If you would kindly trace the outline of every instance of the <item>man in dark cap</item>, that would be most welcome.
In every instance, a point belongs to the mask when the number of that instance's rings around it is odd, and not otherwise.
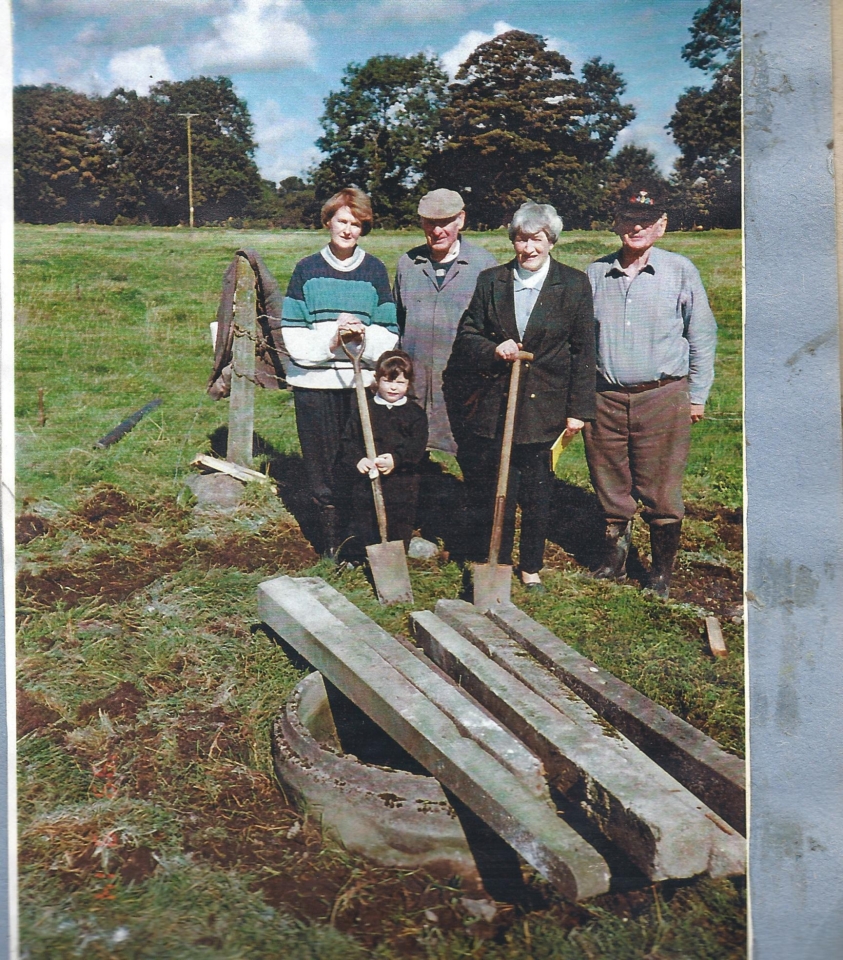
[[[635,186],[625,192],[616,210],[614,228],[622,243],[618,251],[594,262],[586,269],[593,291],[597,338],[597,417],[583,429],[589,470],[606,523],[603,561],[593,575],[597,579],[625,579],[632,521],[640,499],[643,518],[649,525],[652,561],[648,588],[667,599],[684,513],[682,483],[690,446],[691,423],[701,420],[714,375],[716,326],[698,270],[687,258],[655,247],[667,227],[666,205],[656,192]]]
[[[459,235],[465,223],[464,203],[459,193],[446,189],[437,189],[423,195],[418,207],[426,242],[403,255],[398,264],[393,292],[401,336],[401,346],[413,359],[415,377],[414,386],[417,399],[428,415],[429,427],[428,448],[456,454],[456,446],[442,393],[442,375],[450,354],[460,318],[471,300],[479,273],[484,269],[497,265],[496,259],[482,247],[469,242]]]

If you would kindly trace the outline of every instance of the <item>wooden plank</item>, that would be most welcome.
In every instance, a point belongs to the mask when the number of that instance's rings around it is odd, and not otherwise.
[[[274,484],[268,476],[255,470],[203,454],[198,454],[191,463],[195,466],[200,466],[224,473],[244,482],[257,482],[268,483],[274,487]]]
[[[527,747],[495,718],[424,656],[421,651],[413,652],[384,630],[361,610],[321,578],[309,578],[295,578],[296,583],[305,587],[315,599],[348,627],[360,641],[367,644],[396,669],[448,716],[463,736],[472,738],[492,756],[506,767],[537,798],[551,802],[543,764]]]
[[[713,655],[717,657],[727,657],[728,653],[723,636],[721,626],[719,621],[716,617],[710,616],[705,616],[705,623],[706,632],[710,649]]]
[[[655,880],[690,877],[707,871],[713,875],[733,875],[745,873],[745,841],[657,765],[598,716],[555,677],[529,657],[519,645],[476,609],[459,601],[440,601],[436,608],[449,622],[426,610],[411,615],[411,631],[425,651],[541,757],[553,784],[611,841],[617,844],[648,878]]]
[[[240,255],[237,260],[236,285],[234,300],[234,333],[232,351],[232,378],[230,399],[228,440],[226,459],[247,469],[252,466],[253,456],[255,373],[256,311],[255,276],[249,261]]]
[[[452,721],[422,693],[367,644],[363,644],[347,626],[313,598],[312,593],[289,577],[279,577],[258,586],[258,609],[261,620],[282,637],[478,815],[543,876],[571,900],[597,896],[609,888],[609,869],[604,859],[555,813],[551,806],[533,797],[504,766],[472,740],[462,736]]]
[[[725,750],[714,740],[594,664],[517,608],[509,607],[490,612],[489,617],[542,664],[548,667],[569,687],[645,753],[735,829],[746,835],[746,771],[744,761]]]

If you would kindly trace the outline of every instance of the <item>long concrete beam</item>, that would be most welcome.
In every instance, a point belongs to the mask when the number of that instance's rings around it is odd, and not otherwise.
[[[513,606],[496,608],[488,617],[540,662],[549,668],[575,693],[736,830],[746,834],[746,769],[744,761],[725,750],[714,740],[594,664],[525,613]]]
[[[552,781],[569,800],[577,804],[606,838],[617,844],[650,880],[691,877],[706,871],[714,875],[733,875],[745,872],[745,842],[742,838],[568,690],[560,681],[525,655],[524,650],[472,606],[457,600],[437,603],[437,615],[426,611],[411,614],[411,631],[426,653],[490,710],[542,758]],[[521,677],[525,673],[541,683],[543,694],[536,693]]]
[[[296,578],[297,583],[306,587],[313,597],[349,628],[360,641],[367,644],[395,668],[449,717],[463,736],[471,738],[508,769],[537,798],[551,802],[544,768],[540,760],[515,736],[493,716],[418,651],[410,650],[383,629],[354,604],[321,578],[309,578]]]
[[[570,899],[584,899],[608,891],[610,875],[605,859],[556,814],[550,805],[534,797],[512,773],[475,742],[463,736],[450,719],[396,669],[314,598],[305,586],[288,577],[279,577],[258,586],[258,608],[262,621],[283,638],[419,762],[477,814],[543,876]]]

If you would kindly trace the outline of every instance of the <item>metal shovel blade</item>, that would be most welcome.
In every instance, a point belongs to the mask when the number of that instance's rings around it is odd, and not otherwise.
[[[387,541],[367,546],[366,550],[379,602],[385,605],[402,602],[413,603],[413,596],[403,541]]]
[[[486,564],[473,564],[473,605],[484,612],[498,605],[511,603],[511,587],[512,565]]]

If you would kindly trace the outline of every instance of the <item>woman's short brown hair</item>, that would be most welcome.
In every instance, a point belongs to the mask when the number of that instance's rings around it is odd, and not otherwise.
[[[393,381],[403,374],[411,384],[413,380],[413,365],[411,357],[405,352],[397,349],[385,351],[378,359],[375,371],[375,384],[382,379]]]
[[[343,207],[348,207],[357,220],[361,221],[362,227],[361,235],[365,236],[370,232],[373,222],[372,206],[369,196],[357,187],[348,187],[341,190],[331,197],[323,206],[321,210],[321,219],[323,226],[327,226],[337,211]]]

